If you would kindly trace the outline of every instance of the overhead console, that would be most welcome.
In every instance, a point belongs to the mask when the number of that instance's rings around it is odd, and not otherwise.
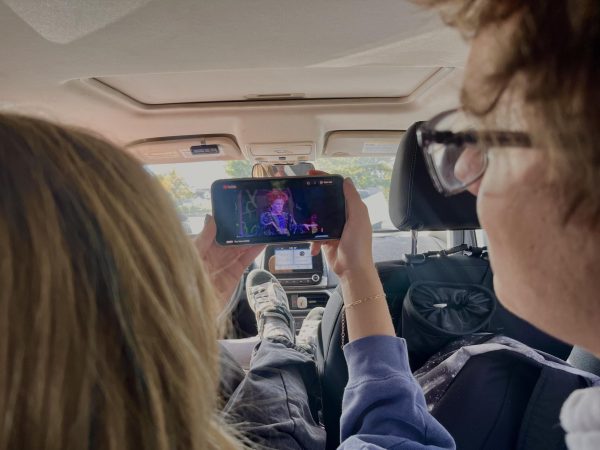
[[[285,288],[305,288],[310,286],[317,287],[326,285],[326,280],[324,274],[324,268],[323,257],[321,253],[316,256],[311,256],[310,251],[310,244],[306,243],[287,243],[267,246],[264,257],[264,269],[272,273],[280,282]]]
[[[261,162],[282,163],[300,161],[314,161],[316,158],[316,147],[314,142],[270,142],[266,143],[253,143],[246,145],[246,154],[249,159]]]

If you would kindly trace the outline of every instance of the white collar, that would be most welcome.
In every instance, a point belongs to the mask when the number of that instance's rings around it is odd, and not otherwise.
[[[580,389],[573,392],[568,398],[561,409],[560,420],[563,428],[567,434],[566,439],[567,447],[571,450],[595,450],[600,449],[600,387],[593,387],[585,389]]]

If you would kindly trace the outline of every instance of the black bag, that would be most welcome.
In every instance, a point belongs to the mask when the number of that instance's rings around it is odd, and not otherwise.
[[[412,362],[419,361],[423,362],[450,342],[460,337],[484,331],[496,309],[497,299],[491,291],[479,285],[421,281],[417,281],[410,286],[403,303],[402,316],[402,336],[407,342],[407,346]],[[416,363],[413,367],[420,365]]]
[[[599,380],[597,376],[573,368],[561,360],[545,353],[537,351],[505,336],[489,336],[483,344],[481,336],[472,335],[453,342],[429,360],[414,374],[423,389],[428,407],[432,414],[448,431],[453,437],[459,450],[497,450],[512,449],[527,450],[566,449],[565,434],[560,425],[559,416],[562,405],[574,390],[590,387]]]

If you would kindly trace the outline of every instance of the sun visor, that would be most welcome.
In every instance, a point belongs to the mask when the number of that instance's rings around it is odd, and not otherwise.
[[[234,136],[227,135],[196,135],[192,136],[183,136],[161,137],[135,141],[127,145],[126,149],[145,164],[160,164],[190,162],[206,160],[232,160],[244,159]]]
[[[331,131],[326,135],[323,156],[328,157],[343,157],[347,156],[360,157],[391,157],[395,156],[404,131],[396,130],[382,130],[376,131],[372,130],[364,131],[358,130],[354,131]]]

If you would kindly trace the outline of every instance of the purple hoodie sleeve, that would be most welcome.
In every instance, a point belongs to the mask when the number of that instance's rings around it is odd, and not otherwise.
[[[451,436],[427,410],[423,392],[411,373],[408,361],[405,339],[387,336],[370,336],[349,343],[344,347],[349,373],[349,381],[344,393],[341,421],[341,442],[339,449],[375,449],[379,448],[410,449],[455,449],[455,444]]]

